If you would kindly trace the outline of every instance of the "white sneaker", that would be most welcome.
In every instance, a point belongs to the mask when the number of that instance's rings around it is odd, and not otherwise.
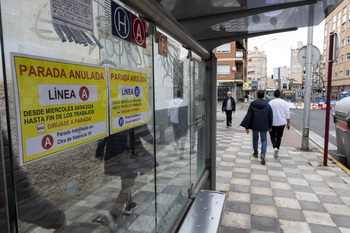
[[[108,225],[108,226],[112,231],[116,231],[117,229],[117,223],[115,223],[114,217],[112,215],[109,211],[105,213],[104,216]]]
[[[278,158],[279,149],[278,148],[274,148],[274,158]]]

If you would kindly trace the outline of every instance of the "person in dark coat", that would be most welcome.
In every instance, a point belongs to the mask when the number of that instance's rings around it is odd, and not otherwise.
[[[235,111],[235,101],[233,97],[232,99],[231,92],[227,92],[227,96],[224,100],[222,106],[222,113],[225,112],[226,114],[226,123],[227,127],[225,128],[230,128],[228,127],[232,126],[232,113],[236,112]]]
[[[105,161],[105,175],[118,176],[121,178],[121,190],[117,196],[114,204],[111,210],[105,213],[104,217],[109,228],[114,231],[118,230],[117,218],[122,215],[131,215],[134,209],[138,208],[138,204],[133,200],[132,193],[132,189],[138,174],[143,175],[154,168],[155,160],[153,156],[143,145],[141,138],[150,144],[153,144],[153,137],[147,125],[145,124],[116,133],[109,136],[100,141],[96,150],[96,158],[100,159]],[[134,150],[134,154],[128,153]],[[125,204],[125,208],[123,211],[122,208]],[[156,166],[160,165],[156,161]],[[128,137],[129,139],[130,146],[128,144]]]
[[[14,160],[13,170],[16,188],[16,194],[17,214],[19,219],[26,222],[31,223],[46,229],[56,229],[54,233],[62,232],[65,228],[67,223],[64,212],[60,210],[54,205],[42,196],[31,186],[25,173],[20,168],[15,159]],[[6,135],[2,132],[4,151],[4,161],[3,159],[2,150],[0,150],[0,205],[0,233],[8,233],[8,228],[11,233],[14,232],[15,219],[14,202],[14,198],[11,175],[11,170],[9,150],[8,141]],[[4,168],[6,172],[6,177],[3,177],[3,172]],[[7,217],[7,209],[9,213]],[[7,199],[8,203],[5,203]]]
[[[246,115],[240,125],[246,129],[246,133],[249,134],[249,129],[253,130],[253,146],[254,152],[253,156],[258,159],[258,145],[259,133],[261,138],[261,154],[260,158],[262,164],[265,164],[265,160],[267,145],[267,131],[271,132],[272,128],[273,114],[271,107],[264,99],[263,101],[264,95],[264,91],[259,90],[257,94],[258,99],[252,102],[249,107]]]

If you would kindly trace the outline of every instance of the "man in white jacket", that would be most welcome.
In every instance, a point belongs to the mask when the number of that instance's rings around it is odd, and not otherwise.
[[[282,100],[281,97],[281,91],[277,89],[274,93],[274,95],[275,99],[271,100],[269,103],[272,109],[273,113],[273,117],[272,130],[270,134],[272,145],[274,149],[274,157],[278,159],[278,154],[280,147],[281,141],[283,134],[284,129],[287,123],[287,128],[289,131],[290,127],[290,114],[289,107],[286,101]]]

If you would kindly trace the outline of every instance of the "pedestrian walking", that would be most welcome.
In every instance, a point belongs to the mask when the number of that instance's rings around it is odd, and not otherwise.
[[[254,150],[253,157],[258,158],[258,147],[259,133],[261,140],[261,153],[260,157],[261,161],[261,164],[265,164],[265,159],[267,147],[267,131],[271,132],[272,128],[273,114],[272,110],[270,106],[264,99],[264,91],[260,89],[257,93],[258,99],[252,102],[249,107],[246,115],[240,125],[245,128],[247,134],[249,134],[249,128],[253,131],[252,139],[253,143],[253,148]]]
[[[234,98],[232,98],[231,93],[232,92],[227,92],[227,96],[224,100],[222,106],[222,113],[226,112],[226,128],[228,128],[232,126],[232,113],[236,112],[235,111],[235,108],[236,106]]]
[[[174,145],[175,149],[180,150],[180,159],[183,159],[185,147],[185,144],[188,131],[188,102],[184,99],[182,94],[180,90],[178,90],[177,93],[177,97],[173,99],[169,102],[168,109],[168,116],[172,124],[173,128],[175,143]]]
[[[280,90],[275,90],[274,95],[275,99],[272,100],[268,103],[271,107],[273,112],[273,116],[272,131],[270,132],[270,136],[273,148],[274,148],[274,157],[278,159],[278,154],[280,147],[284,129],[287,124],[287,126],[288,131],[290,128],[290,111],[287,102],[281,99],[281,94]]]

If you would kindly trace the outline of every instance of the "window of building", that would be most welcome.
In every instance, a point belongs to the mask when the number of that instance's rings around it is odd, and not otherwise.
[[[244,53],[243,52],[242,50],[237,50],[236,53],[236,58],[243,58]]]
[[[230,74],[230,65],[218,65],[217,68],[217,74]]]
[[[341,47],[344,47],[345,45],[345,40],[344,38],[341,42]]]
[[[342,31],[345,31],[346,27],[345,23],[343,23],[342,26]]]
[[[230,53],[231,49],[230,48],[230,43],[226,43],[228,44],[224,44],[222,45],[217,47],[217,53]]]
[[[346,76],[346,78],[350,77],[350,70],[346,70],[345,78]]]
[[[346,6],[343,10],[343,14],[342,23],[345,24],[347,17],[347,8]]]
[[[324,32],[324,37],[327,37],[327,33],[328,25],[326,22]]]
[[[350,36],[348,36],[347,39],[347,43],[349,46],[350,42]]]
[[[348,26],[349,28],[350,26],[350,19],[349,17]],[[350,12],[350,3],[348,8],[349,14]]]
[[[350,53],[347,53],[346,61],[350,61]]]
[[[337,72],[335,72],[334,77],[334,79],[337,79]]]
[[[344,61],[344,55],[342,55],[340,61],[340,63],[343,63]]]
[[[344,78],[343,77],[343,71],[340,71],[339,76],[340,79]]]

